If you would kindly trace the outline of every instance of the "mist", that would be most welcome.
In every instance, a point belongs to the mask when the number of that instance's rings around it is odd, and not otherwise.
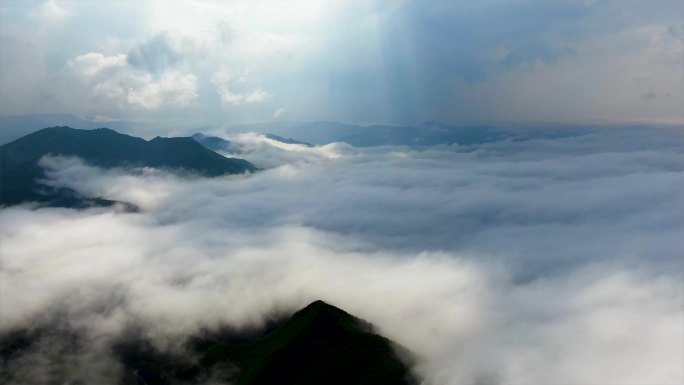
[[[5,363],[7,376],[16,383],[42,383],[57,379],[105,384],[117,382],[122,370],[111,347],[133,329],[160,349],[180,350],[189,335],[229,325],[238,329],[262,324],[275,314],[290,313],[320,298],[376,325],[378,332],[407,349],[415,359],[414,370],[426,384],[676,384],[684,381],[684,323],[682,265],[684,224],[683,175],[684,136],[677,129],[627,129],[592,130],[584,135],[462,146],[356,148],[343,143],[311,147],[276,142],[257,134],[224,135],[246,159],[265,169],[256,173],[208,179],[153,169],[98,169],[76,158],[46,156],[40,164],[47,170],[46,184],[72,188],[86,195],[135,204],[140,210],[132,213],[119,206],[78,210],[25,205],[0,208],[0,333],[51,328],[62,332],[44,333],[40,343]]]

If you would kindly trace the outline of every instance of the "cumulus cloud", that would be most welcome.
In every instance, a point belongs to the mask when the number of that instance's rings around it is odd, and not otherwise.
[[[154,169],[100,170],[73,158],[44,158],[49,185],[73,187],[82,193],[135,203],[142,212],[130,213],[104,208],[81,210],[21,207],[3,208],[0,217],[1,331],[60,322],[86,339],[85,348],[68,356],[72,367],[96,369],[74,371],[74,377],[100,383],[116,377],[116,363],[99,372],[96,362],[113,362],[106,347],[135,325],[159,347],[179,347],[184,337],[203,328],[257,324],[274,311],[292,311],[315,299],[325,300],[378,325],[380,332],[411,350],[419,358],[415,370],[425,377],[425,384],[654,384],[677,384],[684,378],[681,362],[684,357],[681,264],[684,211],[680,196],[684,183],[681,158],[684,142],[680,131],[628,129],[622,130],[590,130],[585,135],[500,142],[477,146],[449,146],[421,149],[400,147],[356,148],[341,144],[310,148],[279,143],[254,133],[230,138],[240,143],[248,160],[269,160],[268,169],[252,175],[209,179],[180,177]],[[33,362],[52,362],[50,349],[38,349],[11,363],[14,375]]]
[[[198,96],[197,85],[197,77],[191,73],[183,73],[174,69],[168,69],[157,74],[133,68],[124,54],[106,56],[100,53],[93,52],[75,57],[69,64],[76,76],[88,87],[90,93],[95,97],[103,97],[119,104],[150,109],[154,109],[164,106],[186,107]]]
[[[163,105],[176,106],[188,106],[192,100],[197,97],[197,77],[193,74],[185,74],[175,71],[168,71],[163,73],[161,77],[155,80],[149,75],[143,76],[143,86],[136,90],[132,90],[128,95],[128,102],[135,105],[139,105],[147,109],[157,108]]]

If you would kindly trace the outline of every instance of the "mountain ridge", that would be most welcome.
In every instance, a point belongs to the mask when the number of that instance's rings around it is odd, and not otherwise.
[[[38,180],[45,176],[44,171],[38,162],[45,155],[77,156],[92,165],[103,168],[124,167],[153,167],[178,171],[182,170],[207,177],[252,172],[259,170],[247,160],[236,158],[227,158],[208,149],[190,138],[180,137],[167,138],[157,137],[149,141],[117,132],[107,128],[88,130],[75,129],[65,126],[55,126],[36,131],[0,147],[0,204],[8,205],[31,201],[60,205],[61,198],[66,194],[78,200],[75,192],[58,191],[39,184]],[[66,207],[75,207],[79,205],[69,203]]]
[[[410,352],[374,331],[373,325],[323,301],[316,301],[296,312],[271,319],[266,326],[255,329],[230,329],[229,325],[217,326],[209,330],[200,330],[184,336],[177,336],[171,345],[154,343],[146,332],[138,326],[130,325],[106,342],[110,361],[117,366],[116,377],[109,371],[106,383],[114,384],[161,385],[201,384],[269,385],[416,385],[419,379],[410,371],[414,361]],[[79,378],[83,372],[103,370],[93,360],[84,360],[75,367],[62,360],[62,354],[87,354],[93,339],[89,332],[74,325],[47,318],[30,325],[18,325],[13,329],[0,331],[0,360],[8,369],[0,372],[0,383],[83,383]],[[41,378],[41,382],[26,382],[26,373],[17,362],[30,362],[37,357],[53,362],[55,369]],[[37,348],[46,345],[62,346],[62,350]]]
[[[148,385],[159,385],[177,383],[190,383],[212,372],[214,381],[225,381],[237,385],[315,385],[319,384],[336,385],[410,385],[418,383],[407,365],[397,354],[402,348],[386,338],[375,333],[371,324],[348,313],[343,310],[319,300],[299,310],[262,333],[248,338],[238,338],[219,335],[208,335],[191,340],[192,350],[200,359],[192,363],[151,351],[139,341],[119,346],[116,350],[125,364],[130,381],[136,377]]]

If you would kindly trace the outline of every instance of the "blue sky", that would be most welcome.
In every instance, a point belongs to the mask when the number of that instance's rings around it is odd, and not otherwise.
[[[684,122],[684,7],[680,1],[595,1],[487,0],[483,1],[251,2],[180,1],[176,2],[4,2],[0,11],[0,114],[72,113],[90,119],[160,121],[181,125],[230,124],[276,120],[317,120],[415,125],[431,120],[455,124],[510,122]]]

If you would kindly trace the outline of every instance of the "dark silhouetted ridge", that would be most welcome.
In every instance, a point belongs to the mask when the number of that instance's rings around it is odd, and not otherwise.
[[[222,362],[232,362],[240,369],[235,379],[235,384],[295,384],[300,385],[327,384],[331,385],[342,384],[405,384],[412,383],[409,371],[405,365],[397,358],[389,340],[373,333],[369,324],[341,310],[322,301],[316,301],[296,313],[281,326],[256,341],[235,345],[227,343],[219,343],[205,351],[202,362],[206,364],[214,364]]]
[[[200,361],[193,361],[177,357],[173,358],[162,352],[153,352],[148,344],[139,341],[116,348],[128,373],[128,380],[141,379],[147,384],[197,383],[200,378],[213,377],[217,382],[241,385],[402,385],[417,383],[406,365],[396,356],[394,343],[372,332],[371,325],[333,306],[321,301],[316,301],[297,312],[266,332],[246,338],[224,337],[204,337],[194,340],[192,348]]]

